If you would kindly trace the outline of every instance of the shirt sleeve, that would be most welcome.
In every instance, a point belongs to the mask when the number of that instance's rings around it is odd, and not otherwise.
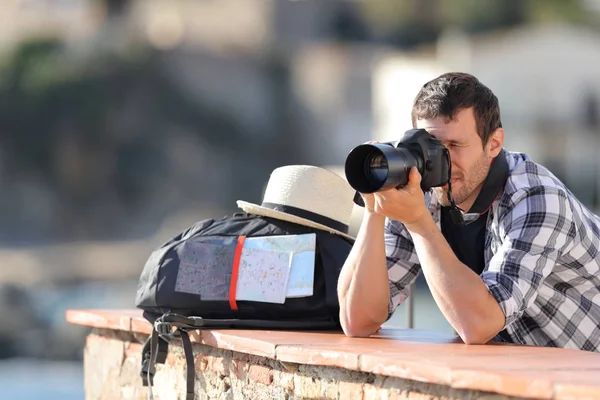
[[[573,241],[575,226],[567,192],[557,187],[538,186],[517,191],[513,196],[507,212],[504,216],[500,216],[499,227],[501,246],[493,256],[486,270],[481,276],[489,291],[495,298],[505,314],[505,328],[517,320],[534,301],[538,290],[544,281],[552,271],[557,260],[566,251]]]
[[[390,294],[390,300],[388,306],[388,320],[395,310],[408,296],[410,285],[414,282],[421,270],[421,267],[415,251],[412,239],[403,224],[393,220],[386,219],[385,230],[385,240],[386,258],[388,271]]]

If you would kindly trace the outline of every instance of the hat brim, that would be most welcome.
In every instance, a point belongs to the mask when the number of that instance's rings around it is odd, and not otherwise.
[[[259,205],[239,200],[237,202],[238,207],[247,213],[256,215],[263,216],[286,221],[326,231],[330,233],[338,235],[353,241],[356,239],[352,236],[324,225],[314,222],[313,221],[290,214],[264,207]]]

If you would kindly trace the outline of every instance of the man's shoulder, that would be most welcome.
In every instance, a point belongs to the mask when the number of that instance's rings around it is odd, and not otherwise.
[[[509,168],[509,172],[504,191],[504,195],[511,197],[522,195],[529,193],[546,193],[550,195],[558,193],[565,194],[569,193],[565,185],[547,168],[536,162],[528,155],[524,153],[505,151]]]
[[[536,162],[525,153],[510,152],[506,151],[506,155],[509,167],[509,173],[502,194],[496,201],[496,213],[501,220],[510,214],[512,220],[516,217],[513,212],[516,208],[525,213],[557,213],[559,209],[572,211],[576,209],[586,213],[585,209],[579,201],[555,175],[547,168]]]

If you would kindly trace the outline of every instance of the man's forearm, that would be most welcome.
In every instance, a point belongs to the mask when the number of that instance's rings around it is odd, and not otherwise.
[[[423,272],[436,303],[448,321],[466,343],[478,344],[487,342],[497,334],[504,326],[505,318],[502,310],[479,276],[457,258],[430,216],[415,224],[406,226],[411,234],[421,265]]]
[[[340,302],[340,320],[345,333],[350,336],[368,336],[376,331],[387,317],[387,310],[389,299],[389,283],[385,256],[384,227],[385,219],[378,215],[366,214],[355,243],[341,271],[338,286],[338,295]]]

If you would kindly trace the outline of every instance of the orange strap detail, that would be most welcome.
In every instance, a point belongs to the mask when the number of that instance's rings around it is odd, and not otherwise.
[[[229,294],[229,302],[231,310],[238,310],[236,299],[237,285],[239,269],[243,246],[246,236],[239,236],[238,241],[235,252],[232,271]]]

